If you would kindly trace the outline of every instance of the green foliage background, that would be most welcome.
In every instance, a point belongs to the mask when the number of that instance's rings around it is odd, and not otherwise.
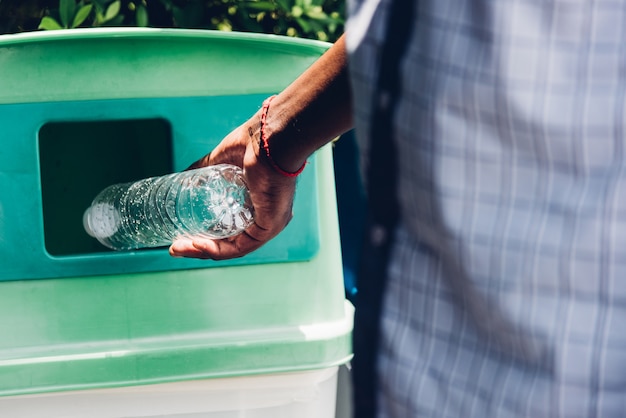
[[[344,32],[345,0],[0,0],[0,34],[39,30],[48,30],[81,27],[118,26],[144,26],[168,28],[191,28],[278,34],[333,42]]]

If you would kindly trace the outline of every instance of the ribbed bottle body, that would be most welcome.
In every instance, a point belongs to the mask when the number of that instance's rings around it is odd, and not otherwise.
[[[149,178],[129,183],[116,184],[106,188],[99,193],[85,213],[84,222],[86,231],[104,245],[114,250],[125,250],[168,245],[178,237],[193,237],[224,238],[236,235],[246,229],[253,221],[253,210],[248,190],[239,167],[222,164],[162,176]]]

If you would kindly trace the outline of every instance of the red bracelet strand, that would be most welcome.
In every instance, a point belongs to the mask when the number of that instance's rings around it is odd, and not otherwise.
[[[266,121],[270,103],[275,96],[269,96],[263,103],[262,110],[260,118],[260,147],[264,152],[272,168],[280,174],[287,177],[296,177],[301,174],[304,169],[306,165],[306,160],[303,164],[296,172],[289,172],[279,167],[272,157],[270,152],[269,143],[266,136],[265,131]]]

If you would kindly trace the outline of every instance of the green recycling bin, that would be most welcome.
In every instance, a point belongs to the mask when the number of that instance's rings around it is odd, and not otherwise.
[[[0,322],[0,417],[132,417],[136,416],[235,417],[334,417],[336,368],[351,358],[352,307],[344,297],[331,151],[327,146],[315,154],[300,177],[292,222],[278,237],[258,251],[240,259],[219,262],[170,258],[165,248],[113,253],[83,231],[82,214],[96,193],[109,184],[130,181],[184,169],[259,108],[264,98],[283,89],[327,49],[326,43],[266,35],[188,30],[131,29],[85,29],[0,36]]]

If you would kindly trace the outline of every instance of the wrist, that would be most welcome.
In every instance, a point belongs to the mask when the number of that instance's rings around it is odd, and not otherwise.
[[[288,177],[297,177],[304,169],[306,165],[306,157],[299,156],[298,149],[293,147],[295,141],[290,141],[289,126],[280,116],[281,114],[280,110],[272,112],[270,117],[270,109],[275,96],[271,96],[264,101],[259,116],[259,150],[261,157],[265,159],[272,167],[277,172],[283,176]]]

